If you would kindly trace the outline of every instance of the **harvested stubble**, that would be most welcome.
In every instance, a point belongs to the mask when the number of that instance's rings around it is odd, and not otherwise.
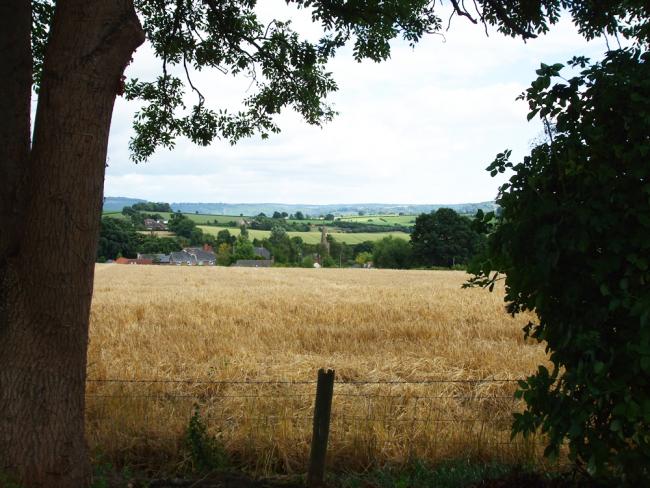
[[[316,372],[321,366],[337,370],[328,463],[334,467],[360,469],[385,462],[404,463],[414,459],[434,461],[455,457],[529,461],[540,452],[535,442],[508,439],[511,412],[518,407],[511,396],[516,385],[511,381],[483,382],[466,381],[479,378],[519,379],[546,361],[542,346],[524,341],[521,329],[530,317],[510,318],[504,310],[503,291],[461,290],[467,275],[461,272],[421,271],[192,267],[98,265],[91,320],[87,414],[90,446],[116,465],[126,463],[155,469],[179,467],[186,462],[182,441],[194,404],[198,404],[211,434],[217,437],[233,461],[257,472],[304,471],[308,457]],[[116,379],[138,380],[130,382],[105,381]]]

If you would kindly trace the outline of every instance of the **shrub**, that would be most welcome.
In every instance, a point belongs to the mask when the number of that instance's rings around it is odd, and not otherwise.
[[[525,95],[531,110],[529,118],[539,114],[548,126],[548,140],[536,146],[523,162],[515,165],[509,161],[510,151],[502,152],[488,169],[495,175],[511,169],[515,174],[500,189],[497,202],[503,209],[496,228],[489,238],[487,259],[482,263],[472,283],[493,287],[499,272],[505,273],[507,309],[513,314],[527,310],[535,310],[539,322],[527,324],[524,335],[546,343],[553,366],[552,371],[540,366],[538,372],[520,383],[518,395],[526,401],[527,411],[516,415],[513,431],[530,434],[540,430],[548,435],[547,454],[556,454],[567,440],[571,458],[595,477],[614,477],[627,484],[645,484],[650,474],[650,244],[650,139],[650,53],[637,50],[610,51],[603,62],[590,66],[585,58],[575,58],[568,64],[583,71],[569,80],[562,79],[551,87],[551,79],[558,79],[563,65],[542,66],[537,72],[539,76]]]
[[[203,472],[213,471],[225,468],[228,464],[226,454],[223,448],[214,437],[211,437],[207,432],[207,428],[200,414],[198,406],[195,406],[194,413],[190,419],[186,434],[185,443],[188,450],[194,471]]]

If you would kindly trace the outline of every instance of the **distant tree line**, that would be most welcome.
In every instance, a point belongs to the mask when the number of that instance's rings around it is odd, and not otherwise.
[[[345,231],[359,233],[377,233],[389,231],[394,232],[402,232],[409,233],[413,230],[412,226],[396,224],[388,226],[387,225],[375,224],[368,222],[360,222],[349,220],[338,220],[335,224],[337,228],[339,228]]]
[[[172,213],[173,211],[169,203],[157,202],[140,202],[142,203],[137,203],[131,206],[133,210],[145,212],[163,212]]]

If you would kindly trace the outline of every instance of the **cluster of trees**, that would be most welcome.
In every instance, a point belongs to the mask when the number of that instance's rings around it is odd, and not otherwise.
[[[142,227],[132,219],[128,220],[105,217],[101,219],[100,231],[97,252],[97,260],[101,262],[119,257],[135,258],[138,253],[162,253],[167,254],[174,251],[180,251],[183,247],[194,246],[211,245],[216,250],[221,243],[233,244],[234,239],[227,230],[222,231],[215,237],[202,231],[193,220],[180,213],[173,213],[168,222],[168,229],[176,235],[172,237],[159,237],[138,232]],[[142,215],[138,210],[137,214]]]
[[[168,253],[181,250],[183,243],[176,238],[164,237],[159,237],[138,233],[133,224],[129,221],[107,217],[103,217],[101,223],[100,234],[97,251],[97,261],[102,262],[120,257],[135,258],[138,253],[152,254],[157,253]]]
[[[167,226],[170,231],[180,238],[185,239],[187,244],[193,246],[198,246],[206,243],[212,245],[214,244],[214,239],[209,235],[203,232],[203,230],[197,226],[196,222],[183,214],[179,213],[174,213],[169,218]]]
[[[474,257],[484,249],[486,240],[485,234],[479,226],[473,224],[473,220],[460,215],[456,211],[446,208],[442,208],[428,214],[422,214],[416,218],[415,224],[411,237],[414,263],[418,266],[429,267],[451,267],[458,265],[465,266],[469,264]]]
[[[394,268],[398,269],[443,267],[447,268],[458,267],[465,267],[479,254],[484,250],[486,241],[485,231],[471,219],[460,215],[452,209],[442,208],[427,214],[425,212],[416,218],[415,225],[411,234],[410,242],[403,239],[390,236],[374,242],[371,249],[363,249],[367,254],[355,261],[361,265],[363,260],[371,256],[374,266],[382,268]]]
[[[229,266],[238,260],[262,259],[254,253],[254,244],[250,241],[247,230],[243,227],[239,236],[232,236],[228,230],[221,230],[217,235],[216,241],[217,265]]]
[[[130,208],[136,211],[153,213],[157,212],[161,212],[172,213],[173,211],[171,206],[169,203],[159,202],[141,202],[133,204]],[[128,206],[124,208],[129,208]]]
[[[390,236],[374,241],[366,241],[356,245],[350,245],[338,241],[331,235],[327,236],[328,245],[314,244],[307,244],[299,236],[289,237],[284,226],[278,223],[271,228],[271,235],[265,239],[255,239],[252,244],[269,249],[273,255],[277,264],[289,266],[304,266],[311,267],[317,258],[324,267],[339,266],[345,267],[365,264],[371,261],[375,267],[398,269],[444,267],[466,267],[474,257],[484,249],[486,240],[486,230],[469,218],[458,214],[453,210],[444,208],[417,217],[413,233],[410,241],[397,237]]]
[[[294,214],[289,214],[285,212],[274,211],[272,215],[272,219],[278,219],[301,220],[309,219],[312,217],[309,215],[305,215],[302,211],[298,211]],[[327,221],[331,221],[335,219],[335,216],[330,213],[325,216],[321,215],[317,217],[322,218]],[[258,215],[258,217],[264,217],[266,216],[263,212]]]
[[[128,206],[123,207],[121,214],[129,217],[133,225],[139,230],[145,229],[144,223],[144,219],[163,220],[163,217],[157,212],[172,212],[172,208],[168,203],[158,202],[141,202]]]

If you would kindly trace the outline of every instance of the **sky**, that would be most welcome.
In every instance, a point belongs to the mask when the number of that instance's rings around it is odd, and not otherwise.
[[[118,98],[112,121],[104,194],[170,202],[223,202],[227,203],[262,202],[317,204],[344,203],[398,203],[409,204],[463,203],[493,200],[504,177],[491,178],[485,168],[503,149],[513,149],[513,161],[520,160],[543,130],[540,121],[526,122],[527,103],[514,99],[529,86],[540,63],[564,62],[577,54],[599,59],[607,46],[602,38],[588,43],[576,31],[569,19],[564,19],[545,36],[526,42],[506,37],[491,29],[487,37],[483,28],[455,16],[448,31],[426,37],[413,49],[402,41],[393,41],[391,58],[383,63],[353,61],[350,49],[343,49],[328,66],[340,89],[327,99],[339,115],[323,127],[308,126],[296,113],[284,112],[277,119],[282,131],[263,141],[258,135],[232,146],[227,141],[216,141],[208,147],[200,147],[180,138],[173,150],[159,149],[147,163],[136,164],[129,159],[128,143],[132,133],[132,120],[139,104]],[[240,101],[249,94],[250,80],[210,70],[194,74],[194,80],[212,108],[238,109]],[[295,29],[309,39],[316,40],[320,32],[305,11],[297,11],[278,0],[261,0],[260,18],[291,19]],[[160,64],[146,44],[137,51],[126,76],[152,80],[160,71]],[[446,27],[448,10],[440,11]]]

